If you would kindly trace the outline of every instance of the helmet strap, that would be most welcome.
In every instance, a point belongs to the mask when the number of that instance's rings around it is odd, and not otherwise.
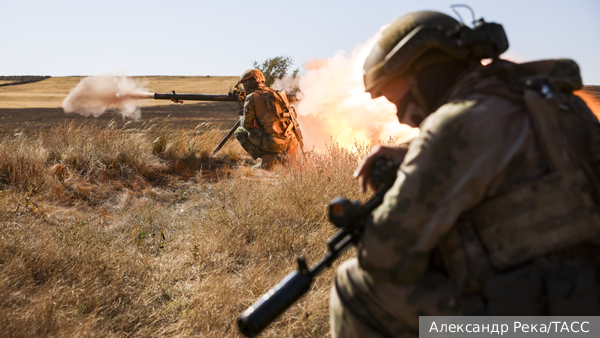
[[[414,75],[407,75],[405,78],[408,85],[410,91],[416,102],[415,102],[423,111],[426,115],[432,114],[429,108],[429,107],[419,89],[419,85],[417,80]]]

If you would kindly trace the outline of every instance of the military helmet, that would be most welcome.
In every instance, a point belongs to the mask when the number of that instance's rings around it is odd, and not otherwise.
[[[256,69],[250,69],[243,72],[239,79],[238,84],[244,84],[242,83],[249,80],[252,78],[258,83],[264,83],[265,81],[265,77],[263,73],[260,70]]]
[[[508,41],[501,25],[493,23],[486,23],[482,18],[471,28],[459,22],[446,14],[432,11],[422,11],[407,14],[397,19],[385,30],[365,61],[363,71],[366,90],[374,97],[382,96],[381,89],[392,80],[401,77],[409,77],[417,74],[426,67],[432,64],[471,59],[478,60],[489,58],[496,58],[508,48]]]

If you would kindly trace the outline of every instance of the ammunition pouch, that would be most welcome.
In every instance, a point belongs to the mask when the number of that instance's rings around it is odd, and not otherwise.
[[[516,188],[505,194],[483,203],[469,212],[470,219],[489,256],[491,264],[499,271],[507,270],[542,255],[577,244],[594,239],[600,235],[600,216],[590,188],[590,183],[581,169],[569,168],[551,173],[540,179]]]
[[[489,276],[516,269],[540,257],[587,242],[594,242],[600,238],[600,180],[595,161],[600,159],[600,125],[586,106],[576,97],[557,82],[547,77],[542,81],[539,75],[536,82],[525,81],[516,89],[522,92],[537,142],[549,168],[549,173],[540,178],[515,187],[507,192],[484,201],[465,213],[440,246],[440,250],[449,275],[463,292],[480,292]]]

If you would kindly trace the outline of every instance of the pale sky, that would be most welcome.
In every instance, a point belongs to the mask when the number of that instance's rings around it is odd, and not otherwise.
[[[434,10],[453,15],[449,5],[457,2],[439,0],[299,1],[283,0],[265,1],[129,1],[125,0],[79,1],[60,0],[48,1],[18,0],[0,0],[0,75],[96,75],[121,69],[132,75],[237,75],[251,67],[253,61],[284,54],[294,58],[298,67],[309,58],[329,58],[339,51],[350,52],[377,32],[379,28],[407,12],[421,10]],[[478,17],[502,24],[507,32],[510,46],[507,54],[523,61],[563,57],[572,58],[581,66],[584,84],[600,85],[600,0],[521,0],[485,1],[468,1]],[[460,10],[465,21],[471,22],[469,11]]]

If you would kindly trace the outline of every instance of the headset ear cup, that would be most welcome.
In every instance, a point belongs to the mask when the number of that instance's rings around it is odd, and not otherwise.
[[[507,39],[506,33],[502,25],[494,23],[489,23],[489,29],[491,33],[490,39],[492,43],[493,50],[491,51],[496,55],[495,58],[496,58],[507,50],[508,50],[509,46],[508,37]]]
[[[487,23],[481,18],[472,29],[462,25],[459,30],[459,36],[456,42],[469,49],[471,58],[480,60],[489,58],[496,59],[509,48],[509,45],[507,37],[502,25],[494,23]]]

